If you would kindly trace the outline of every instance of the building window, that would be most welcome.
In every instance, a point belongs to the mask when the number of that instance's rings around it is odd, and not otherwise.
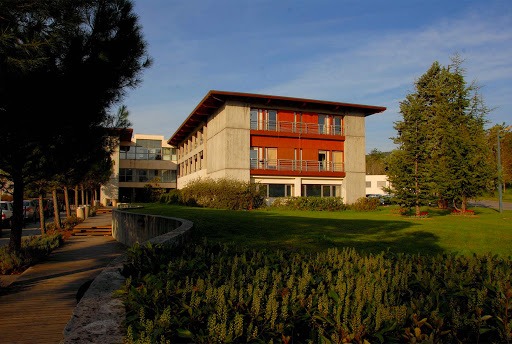
[[[148,171],[146,170],[137,170],[137,181],[140,182],[147,182],[148,180]]]
[[[386,181],[377,181],[377,187],[382,188],[382,187],[386,187]]]
[[[262,184],[264,185],[260,185],[260,190],[261,194],[265,197],[291,197],[293,194],[293,184]]]
[[[253,130],[262,130],[277,131],[277,112],[278,111],[274,110],[250,109],[250,128]]]
[[[371,181],[366,181],[366,188],[371,188],[372,187],[371,183],[372,185]]]
[[[334,116],[333,119],[332,130],[334,135],[342,135],[342,117],[338,116]]]
[[[325,130],[326,120],[326,115],[319,114],[318,117],[318,132],[319,134],[323,134],[327,131]]]
[[[306,184],[304,185],[303,186],[303,195],[307,197],[321,197],[321,194],[322,190],[321,185],[313,184]]]
[[[119,181],[122,182],[132,182],[133,180],[133,169],[126,169],[123,168],[119,169]]]
[[[272,131],[276,131],[277,129],[277,111],[273,110],[269,110],[268,112],[267,110],[267,121],[268,125],[267,130]]]
[[[161,170],[161,181],[165,183],[170,183],[168,182],[175,183],[176,181],[176,176],[177,174],[175,170]]]
[[[278,162],[277,157],[277,148],[266,148],[266,168],[269,169],[277,169]]]
[[[341,197],[341,185],[326,185],[308,184],[304,184],[303,187],[303,196],[310,197]]]

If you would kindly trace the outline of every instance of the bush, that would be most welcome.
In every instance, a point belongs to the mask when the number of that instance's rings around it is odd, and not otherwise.
[[[168,192],[161,195],[159,201],[161,203],[179,205],[179,204],[183,204],[182,199],[181,191],[177,189],[173,189]]]
[[[38,261],[42,260],[44,258],[56,248],[61,246],[63,242],[63,235],[55,232],[40,236],[34,236],[26,238],[22,238],[21,250],[18,252],[8,252],[8,248],[5,246],[0,248],[0,274],[10,274],[18,272],[21,272]]]
[[[138,247],[129,251],[129,261],[125,268],[129,275],[125,286],[119,292],[123,297],[127,312],[127,343],[165,342],[224,343],[229,342],[342,343],[396,343],[400,342],[447,343],[508,343],[512,338],[510,308],[512,301],[512,260],[489,255],[475,255],[471,257],[452,255],[423,256],[386,253],[362,256],[353,249],[330,249],[316,254],[263,250],[245,250],[234,246],[203,243],[168,249],[161,246]]]
[[[339,197],[289,197],[287,198],[278,198],[272,203],[271,207],[281,209],[298,210],[321,211],[337,211],[346,210],[348,207],[343,203],[343,199]]]
[[[72,215],[63,220],[61,224],[63,229],[68,230],[72,230],[75,226],[84,221],[84,220],[74,215]]]
[[[263,197],[259,194],[256,184],[226,178],[213,180],[209,178],[204,179],[200,179],[190,182],[185,188],[181,189],[178,196],[173,195],[167,196],[169,200],[174,201],[178,200],[182,204],[190,206],[198,206],[211,208],[237,210],[248,210],[261,207],[263,203]]]
[[[358,199],[357,200],[357,201],[351,205],[351,209],[355,210],[356,211],[373,211],[377,210],[380,204],[380,202],[378,198],[372,198],[362,197]]]

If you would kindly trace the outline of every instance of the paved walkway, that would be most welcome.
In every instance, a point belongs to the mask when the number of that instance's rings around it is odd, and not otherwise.
[[[497,210],[499,210],[499,203],[498,201],[490,200],[480,200],[478,201],[474,201],[470,202],[471,205],[480,207],[493,208]],[[505,210],[512,210],[512,202],[502,202],[502,209]]]
[[[74,236],[68,239],[62,247],[52,252],[48,259],[33,266],[20,275],[16,276],[0,276],[1,285],[9,285],[0,289],[0,344],[20,343],[58,344],[63,338],[63,331],[70,318],[77,303],[77,293],[80,287],[97,276],[105,266],[125,251],[126,247],[118,242],[110,236],[94,236]],[[90,223],[111,223],[111,214],[98,214],[97,216],[86,219],[82,225]]]

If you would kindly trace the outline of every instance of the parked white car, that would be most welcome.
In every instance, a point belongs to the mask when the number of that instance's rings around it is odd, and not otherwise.
[[[9,228],[11,227],[11,223],[13,212],[13,207],[12,202],[8,201],[0,201],[1,219],[1,223],[0,228]]]

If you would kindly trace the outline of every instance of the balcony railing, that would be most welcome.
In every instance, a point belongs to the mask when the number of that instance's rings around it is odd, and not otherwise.
[[[282,132],[313,134],[338,135],[343,135],[343,129],[341,125],[323,125],[314,123],[294,122],[289,122],[283,121],[279,122],[275,121],[251,121],[250,125],[252,130],[260,130]]]
[[[344,167],[343,163],[338,163],[330,161],[301,160],[282,159],[272,160],[273,159],[268,160],[250,159],[250,163],[251,169],[275,170],[282,171],[295,171],[320,172],[324,171],[339,172],[344,172]]]

